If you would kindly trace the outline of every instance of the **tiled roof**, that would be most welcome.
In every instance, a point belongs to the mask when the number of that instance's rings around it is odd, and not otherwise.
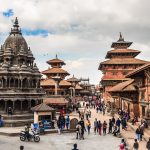
[[[130,52],[135,53],[133,52],[137,53],[140,53],[142,51],[130,49],[114,49],[107,52],[110,53],[121,53]]]
[[[116,78],[112,77],[113,78],[104,78],[100,79],[105,81],[106,80],[129,80],[131,78],[120,78],[116,76]]]
[[[56,58],[57,59],[52,59],[47,61],[48,64],[57,63],[61,63],[65,64],[64,61]]]
[[[60,73],[70,75],[69,73],[61,68],[51,68],[49,69],[48,69],[44,71],[42,71],[42,74],[50,74],[57,73],[62,74]]]
[[[42,101],[46,104],[53,105],[67,105],[68,103],[68,101],[64,98],[46,98]]]
[[[128,74],[127,73],[126,77],[129,77],[139,72],[144,70],[145,69],[149,68],[150,66],[150,61],[149,63],[145,63],[147,64],[140,66],[142,67],[139,67]]]
[[[77,90],[82,90],[83,88],[79,85],[77,84],[75,88]]]
[[[47,112],[55,110],[44,103],[42,103],[36,106],[31,108],[32,111],[43,112],[47,111],[45,112]]]
[[[130,91],[136,91],[136,89],[132,83],[135,81],[132,79],[129,80],[124,82],[122,82],[112,87],[109,91],[110,92],[117,92]]]
[[[71,86],[71,83],[66,80],[61,80],[59,84],[61,86]]]
[[[41,81],[41,86],[55,86],[55,81],[52,79],[46,79]],[[71,86],[71,83],[65,80],[61,80],[59,84],[61,86]]]
[[[41,80],[40,84],[42,85],[40,86],[55,86],[55,81],[52,79],[44,79],[46,80]]]
[[[68,79],[67,80],[67,81],[72,82],[79,82],[80,80],[75,77],[74,78],[74,74],[73,77],[72,77]]]
[[[110,58],[111,54],[118,53],[134,53],[134,57],[138,55],[141,51],[137,50],[129,49],[113,49],[115,50],[111,50],[107,52],[106,58]]]
[[[112,58],[114,59],[107,60],[103,62],[100,63],[100,65],[107,64],[144,64],[148,62],[146,61],[135,58]]]

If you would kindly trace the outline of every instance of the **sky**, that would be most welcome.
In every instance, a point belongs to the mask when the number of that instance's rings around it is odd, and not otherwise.
[[[121,32],[125,40],[133,42],[131,48],[142,51],[138,58],[150,61],[149,60],[150,54],[150,1],[148,0],[0,0],[0,44],[3,44],[9,33],[14,21],[15,17],[18,17],[20,26],[22,30],[23,35],[31,49],[36,59],[35,61],[41,72],[42,71],[48,68],[47,60],[55,58],[56,53],[59,59],[65,60],[66,64],[64,67],[72,76],[73,74],[77,77],[90,78],[90,82],[93,84],[98,84],[101,78],[102,74],[98,69],[99,63],[105,60],[105,56],[108,50],[110,50],[111,43],[118,40],[119,36],[119,32]]]

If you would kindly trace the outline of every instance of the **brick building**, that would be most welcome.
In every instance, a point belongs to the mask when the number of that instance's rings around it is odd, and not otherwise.
[[[101,84],[103,88],[103,97],[106,102],[107,99],[107,101],[111,99],[111,96],[108,91],[114,86],[119,83],[130,80],[126,76],[128,73],[145,64],[147,61],[142,60],[135,58],[141,51],[128,48],[131,46],[132,42],[125,41],[120,32],[120,36],[118,41],[117,42],[113,42],[111,46],[112,50],[108,51],[105,58],[108,60],[101,62],[98,69],[102,71],[103,72],[103,76],[101,80]]]
[[[126,75],[127,78],[130,78],[130,80],[124,82],[117,85],[110,89],[110,94],[114,97],[114,101],[117,107],[124,109],[122,110],[127,110],[133,116],[138,116],[142,118],[145,117],[145,118],[149,118],[150,116],[149,106],[150,96],[150,63],[148,63],[138,68]]]

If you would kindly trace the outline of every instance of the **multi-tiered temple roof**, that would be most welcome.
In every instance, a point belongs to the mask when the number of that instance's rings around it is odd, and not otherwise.
[[[58,59],[57,54],[55,59],[48,60],[47,63],[52,66],[51,67],[44,71],[42,71],[42,74],[46,75],[47,78],[41,81],[41,85],[46,91],[48,95],[54,95],[55,87],[56,82],[55,81],[54,79],[56,76],[60,78],[59,86],[58,90],[57,88],[59,94],[64,93],[64,90],[65,92],[67,88],[68,90],[70,86],[71,88],[71,83],[66,80],[65,79],[66,76],[70,75],[66,70],[62,69],[62,66],[66,64],[65,63],[63,60]]]
[[[128,65],[129,64],[142,65],[148,62],[146,61],[135,58],[141,51],[132,49],[128,49],[128,47],[130,47],[132,43],[133,42],[129,42],[125,41],[120,32],[120,36],[118,41],[117,42],[113,42],[111,46],[111,47],[115,49],[108,51],[105,58],[109,60],[104,61],[100,63],[99,70],[101,70],[104,64],[105,65],[120,65],[124,64]]]
[[[131,49],[128,48],[131,46],[132,42],[125,41],[121,33],[120,32],[119,40],[115,42],[112,43],[111,48],[113,48],[112,50],[108,51],[105,58],[108,59],[102,62],[101,62],[98,69],[102,71],[103,72],[103,76],[101,80],[101,83],[104,88],[105,94],[109,91],[111,87],[123,81],[129,80],[129,78],[126,78],[126,75],[130,72],[143,65],[149,62],[140,59],[134,58],[142,51]]]

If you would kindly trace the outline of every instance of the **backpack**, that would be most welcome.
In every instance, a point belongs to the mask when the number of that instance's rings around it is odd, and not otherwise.
[[[125,147],[123,143],[121,143],[120,146],[120,150],[124,150]]]

